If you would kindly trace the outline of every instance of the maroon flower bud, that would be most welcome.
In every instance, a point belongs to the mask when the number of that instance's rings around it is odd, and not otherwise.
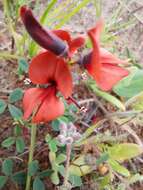
[[[33,14],[30,8],[25,7],[27,6],[22,6],[20,9],[20,15],[27,31],[33,39],[35,41],[42,47],[56,54],[57,55],[66,55],[67,53],[68,46],[65,44],[63,40],[62,40],[58,37],[52,32],[48,30],[45,30],[36,19]]]

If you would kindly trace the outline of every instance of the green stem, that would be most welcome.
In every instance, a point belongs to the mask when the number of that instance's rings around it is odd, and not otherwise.
[[[31,142],[29,152],[29,156],[28,167],[29,165],[33,160],[34,149],[35,145],[36,137],[36,132],[37,126],[34,124],[32,124],[31,129]],[[25,190],[30,190],[31,176],[30,177],[27,173],[26,187]]]
[[[70,158],[72,146],[72,143],[68,143],[66,147],[66,154],[67,158],[65,171],[64,184],[64,188],[67,188],[68,190],[68,184],[69,172]]]

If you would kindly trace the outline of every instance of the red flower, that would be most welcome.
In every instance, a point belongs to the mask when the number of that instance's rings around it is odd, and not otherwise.
[[[102,20],[99,22],[98,22],[95,28],[89,30],[88,33],[89,36],[91,40],[93,46],[93,50],[88,54],[82,58],[83,59],[78,62],[79,64],[83,64],[84,66],[96,81],[98,86],[103,90],[106,91],[111,90],[114,85],[120,80],[124,77],[128,75],[128,71],[117,65],[126,62],[119,59],[115,56],[106,50],[107,49],[100,48],[100,44],[99,40],[101,31],[103,24]]]
[[[25,7],[27,6],[22,6],[20,9],[20,13],[21,17],[26,29],[32,38],[42,47],[52,52],[57,55],[67,55],[72,56],[75,51],[84,44],[85,41],[83,37],[79,37],[72,40],[71,37],[68,32],[61,30],[56,30],[52,31],[44,29],[36,19],[33,14],[30,8]],[[66,41],[67,43],[63,42]]]
[[[37,123],[50,121],[64,114],[64,105],[62,101],[57,96],[57,92],[60,91],[65,98],[67,98],[71,95],[72,91],[72,79],[68,66],[65,61],[61,58],[59,58],[52,53],[47,51],[42,53],[41,53],[32,59],[29,70],[29,76],[31,81],[35,84],[48,85],[47,87],[43,88],[32,88],[26,91],[23,99],[24,115],[24,119],[28,119],[32,114],[33,116],[33,122]]]
[[[85,38],[82,36],[80,36],[76,38],[72,39],[69,33],[70,32],[68,32],[64,30],[53,30],[53,33],[57,35],[58,37],[67,42],[69,49],[68,54],[70,58],[75,52],[76,52],[78,48],[82,47],[85,43]]]

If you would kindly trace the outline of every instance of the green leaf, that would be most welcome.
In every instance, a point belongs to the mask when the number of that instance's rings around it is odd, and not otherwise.
[[[37,177],[34,179],[33,186],[33,190],[45,190],[45,185],[44,184],[39,177]]]
[[[68,118],[65,116],[60,116],[58,119],[59,122],[62,123],[60,122],[69,123],[69,118]],[[66,111],[66,110],[65,109],[65,111]],[[69,112],[68,113],[69,115]]]
[[[75,112],[79,112],[78,111],[77,105],[76,107],[73,103],[69,105],[68,104],[68,109],[71,110],[71,111],[77,113]]]
[[[90,173],[91,171],[90,167],[87,165],[82,166],[70,165],[69,170],[70,174],[79,176],[83,176]]]
[[[59,131],[59,128],[60,122],[57,118],[56,120],[52,121],[52,129],[55,131]]]
[[[0,99],[0,114],[2,114],[5,110],[7,106],[6,102],[4,100]]]
[[[143,91],[143,70],[138,70],[140,69],[136,70],[127,77],[122,80],[115,86],[114,87],[114,92],[120,96],[127,97],[125,98],[130,98],[136,95],[142,91]]]
[[[108,153],[104,153],[100,156],[101,157],[96,160],[96,165],[100,165],[101,164],[109,159],[109,154]]]
[[[135,110],[143,111],[143,99],[141,99],[136,102],[132,104],[134,105],[130,106]],[[143,98],[143,97],[142,96],[142,98]]]
[[[122,183],[118,185],[117,190],[126,190],[126,184]]]
[[[50,134],[47,134],[45,138],[45,141],[48,143],[51,141],[52,137]]]
[[[25,59],[19,59],[18,64],[18,70],[19,74],[22,74],[23,72],[27,73],[28,71],[29,65]]]
[[[13,173],[12,180],[16,183],[22,185],[24,185],[26,182],[26,178],[27,176],[25,172],[18,172],[14,174]]]
[[[118,161],[122,161],[133,158],[140,155],[143,152],[142,147],[137,144],[131,143],[125,143],[121,144],[117,144],[113,146],[108,148],[108,152],[111,159]]]
[[[106,92],[104,92],[98,89],[96,85],[95,81],[93,81],[89,80],[87,83],[87,84],[97,96],[101,97],[112,104],[113,105],[117,107],[122,110],[125,110],[125,107],[121,101],[115,97]]]
[[[52,166],[53,171],[58,171],[60,165],[55,162],[54,162],[51,164]]]
[[[10,92],[9,101],[12,103],[16,102],[22,98],[23,94],[22,90],[20,88],[16,88],[11,94]]]
[[[11,115],[14,119],[18,119],[22,117],[22,115],[23,115],[21,110],[13,105],[10,104],[8,105],[9,111]]]
[[[28,167],[28,174],[29,176],[33,176],[38,172],[39,168],[39,164],[37,160],[35,160],[31,162]]]
[[[56,170],[55,173],[54,171],[50,177],[53,184],[58,185],[60,181],[59,179],[58,172]]]
[[[125,104],[127,106],[125,107],[130,107],[136,110],[142,111],[143,109],[143,91],[141,92],[135,96],[133,96],[133,97],[128,99]]]
[[[140,182],[142,182],[143,180],[143,175],[142,175],[138,173],[132,176],[131,177],[128,182],[129,182],[130,185],[139,181]]]
[[[7,176],[8,176],[12,175],[13,165],[13,161],[11,159],[7,159],[3,161],[2,166],[2,172]]]
[[[51,165],[54,161],[55,163],[56,157],[56,156],[55,152],[51,152],[50,150],[49,154],[49,158]]]
[[[25,143],[23,137],[19,137],[17,138],[16,139],[16,149],[18,153],[22,153],[24,151],[25,147]]]
[[[53,7],[57,1],[58,0],[51,0],[50,2],[44,11],[43,14],[40,19],[40,23],[42,24],[46,24],[47,22],[47,17],[49,16],[49,12]]]
[[[51,152],[56,152],[57,150],[57,141],[54,137],[49,143],[49,148]]]
[[[9,137],[2,142],[2,147],[4,147],[8,148],[14,144],[15,142],[15,137]]]
[[[100,183],[99,186],[100,184],[100,189],[106,189],[106,186],[110,184],[111,178],[111,174],[108,174],[104,176],[100,179]]]
[[[53,173],[53,170],[49,169],[45,170],[39,173],[38,176],[39,177],[41,178],[48,177]]]
[[[16,126],[14,129],[14,134],[15,136],[19,136],[22,135],[22,128],[20,126]]]
[[[59,164],[63,163],[67,158],[66,155],[65,155],[61,153],[61,154],[58,155],[56,159],[56,163]]]
[[[129,177],[130,176],[130,172],[124,167],[117,162],[117,161],[111,159],[109,160],[108,161],[108,162],[112,169],[116,172],[117,172],[122,175],[126,177]]]
[[[77,146],[80,146],[85,143],[88,137],[94,132],[97,127],[101,126],[104,121],[105,120],[102,120],[96,123],[96,124],[89,127],[83,134],[80,140],[79,138],[79,141],[75,142],[76,147]]]
[[[58,171],[61,175],[62,176],[64,177],[65,175],[65,168],[62,164],[58,166]]]
[[[74,187],[80,187],[82,185],[82,181],[80,176],[72,175],[69,176],[69,180],[71,183],[73,188]]]
[[[82,155],[80,156],[76,159],[73,161],[72,162],[72,163],[69,168],[69,171],[71,175],[73,175],[82,176],[87,174],[91,172],[91,170],[90,166],[88,166],[85,162],[85,157],[86,156]]]
[[[0,176],[0,189],[2,189],[6,183],[8,178],[6,177],[8,176]]]

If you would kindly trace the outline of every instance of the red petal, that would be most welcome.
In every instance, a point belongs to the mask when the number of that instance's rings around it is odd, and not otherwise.
[[[96,36],[94,32],[96,31],[94,30],[90,30],[88,33],[89,36],[92,42],[93,46],[93,50],[92,52],[90,64],[88,64],[87,63],[86,68],[91,75],[94,75],[98,78],[99,73],[100,74],[102,64],[101,66],[100,55],[99,44],[98,40],[97,42]]]
[[[39,109],[37,113],[33,119],[34,124],[35,123],[46,122],[51,121],[64,114],[64,104],[57,96],[56,98],[55,89],[53,88],[50,88],[46,89],[48,93],[47,97],[45,99]]]
[[[122,64],[126,62],[127,61],[122,60],[118,58],[114,55],[105,49],[104,48],[100,48],[101,62],[103,63],[118,64]]]
[[[42,103],[41,102],[43,99],[45,95],[44,94],[45,90],[44,92],[45,88],[44,90],[40,88],[31,88],[27,90],[26,89],[23,99],[23,103],[24,115],[24,119],[28,119],[37,108],[38,110],[38,106]]]
[[[81,37],[78,37],[72,40],[69,45],[69,53],[70,51],[69,55],[72,56],[78,48],[82,47],[85,43],[85,37],[84,39],[81,35]]]
[[[115,84],[119,81],[124,77],[128,75],[129,73],[128,71],[116,65],[110,64],[103,64],[102,67],[100,74],[100,76],[97,80],[97,77],[94,77],[98,85],[102,90],[107,91],[111,90]]]
[[[84,45],[85,43],[85,38],[81,36],[76,38],[72,40],[70,35],[67,31],[63,30],[53,30],[54,35],[55,34],[60,38],[68,43],[69,47],[69,56],[71,57],[77,49]]]
[[[100,40],[100,36],[104,25],[104,22],[102,18],[96,23],[96,26],[88,31],[89,36],[91,32],[94,36],[95,39],[96,37],[96,39],[99,44]]]
[[[20,9],[20,14],[25,27],[27,31],[33,39],[34,40],[42,47],[48,50],[49,50],[57,55],[60,55],[64,53],[66,54],[67,53],[66,48],[67,50],[67,45],[59,38],[52,32],[48,30],[45,30],[41,25],[36,19],[33,14],[30,8],[26,7],[27,6],[22,6]]]
[[[30,89],[26,91],[23,99],[24,115],[24,119],[27,119],[35,112],[36,115],[33,117],[33,121],[34,123],[47,122],[55,119],[60,116],[64,114],[64,105],[62,101],[57,97],[56,96],[56,91],[54,87],[48,87],[47,89],[35,88]]]
[[[29,77],[32,82],[36,84],[46,84],[51,81],[49,80],[54,80],[54,74],[56,70],[57,61],[57,57],[52,53],[47,51],[39,54],[32,59],[29,69]]]
[[[61,92],[64,96],[66,99],[72,92],[72,79],[71,74],[68,67],[67,63],[62,59],[57,57],[53,54],[50,52],[46,51],[46,52],[41,53],[32,59],[29,70],[29,77],[32,82],[36,84],[46,84],[55,81],[57,89],[61,91]]]
[[[89,72],[91,75],[95,75],[98,79],[101,69],[101,65],[100,54],[100,34],[102,30],[103,26],[103,21],[101,18],[97,23],[95,28],[90,29],[88,32],[88,34],[91,40],[93,46],[93,50],[91,58],[91,61],[87,68]]]
[[[100,19],[98,23],[97,21],[96,27],[89,30],[88,33],[89,36],[91,40],[93,46],[93,50],[91,58],[91,60],[90,64],[87,65],[87,68],[89,72],[91,75],[95,75],[97,79],[98,79],[98,78],[100,74],[102,63],[101,65],[100,54],[100,34],[103,27],[103,21],[101,18],[101,21]]]
[[[57,64],[56,72],[55,74],[55,78],[57,85],[58,90],[61,91],[62,95],[66,98],[67,98],[71,95],[72,91],[72,77],[69,69],[67,64],[64,60],[60,59]]]
[[[68,44],[71,40],[71,37],[69,33],[67,31],[63,30],[52,30],[53,33],[60,38],[65,41],[67,41]]]

